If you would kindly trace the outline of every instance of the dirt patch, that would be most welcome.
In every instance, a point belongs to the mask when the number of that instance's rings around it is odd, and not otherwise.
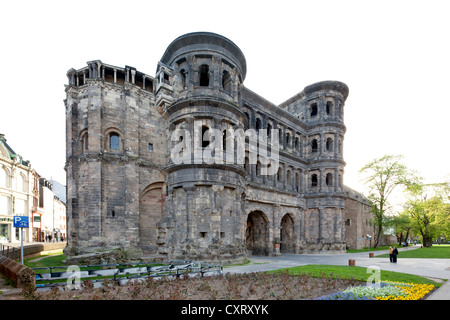
[[[81,290],[66,290],[55,287],[46,292],[28,292],[26,296],[21,295],[8,298],[13,299],[62,300],[143,300],[147,299],[154,300],[226,300],[230,299],[253,300],[299,300],[304,299],[308,300],[343,290],[351,286],[361,285],[362,283],[356,280],[325,278],[317,278],[307,275],[294,275],[286,273],[269,274],[265,273],[247,273],[245,274],[228,274],[219,276],[195,277],[190,277],[173,280],[165,279],[155,281],[152,277],[144,278],[139,281],[135,280],[125,285],[120,286],[110,280],[105,280],[100,288],[94,288],[92,281],[83,281]]]

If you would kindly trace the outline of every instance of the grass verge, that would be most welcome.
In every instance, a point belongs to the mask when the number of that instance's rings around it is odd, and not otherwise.
[[[353,266],[320,265],[306,265],[304,266],[294,267],[271,271],[269,271],[270,273],[275,272],[286,271],[295,275],[300,274],[309,274],[315,277],[329,277],[334,278],[338,277],[342,279],[353,279],[362,281],[366,281],[373,273],[367,273],[367,268],[363,267]],[[439,288],[441,284],[431,280],[430,279],[415,275],[382,270],[381,271],[381,280],[383,281],[402,282],[420,284],[431,284]]]

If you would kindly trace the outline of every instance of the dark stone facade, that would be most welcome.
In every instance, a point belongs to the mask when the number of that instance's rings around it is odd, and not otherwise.
[[[101,248],[122,247],[142,250],[144,256],[162,259],[190,259],[208,261],[236,262],[245,260],[248,253],[259,255],[276,255],[281,253],[342,252],[346,245],[345,220],[347,195],[342,182],[344,173],[343,144],[345,129],[343,111],[349,88],[341,82],[329,81],[315,83],[280,105],[273,104],[245,87],[246,61],[240,49],[227,38],[213,33],[200,32],[181,36],[171,43],[158,64],[155,78],[128,66],[122,68],[106,64],[98,60],[88,62],[86,68],[68,70],[69,84],[66,88],[67,150],[67,194],[68,238],[67,254],[83,253]],[[278,156],[278,161],[268,163],[262,155],[253,156],[251,137],[245,138],[252,128],[260,135],[267,135],[268,149]],[[238,156],[238,132],[245,132],[242,154]]]

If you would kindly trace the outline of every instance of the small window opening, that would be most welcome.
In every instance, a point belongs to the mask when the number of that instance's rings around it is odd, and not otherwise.
[[[297,149],[299,148],[299,138],[297,137],[296,136],[294,144],[296,150]]]
[[[331,113],[332,102],[331,101],[327,101],[326,108],[326,113],[329,114]]]
[[[313,174],[311,177],[311,187],[317,187],[318,183],[318,179],[317,174]]]
[[[267,127],[267,137],[269,141],[271,138],[271,134],[272,128],[271,124],[268,124]]]
[[[223,89],[229,93],[231,90],[231,77],[228,71],[224,70],[222,76],[222,85]]]
[[[259,130],[260,130],[262,126],[261,123],[261,121],[258,117],[256,120],[256,124],[255,128],[258,134],[259,134]]]
[[[326,176],[326,185],[328,186],[332,186],[333,182],[333,177],[331,173],[328,173]]]
[[[316,103],[315,103],[311,105],[311,114],[310,112],[311,117],[317,116],[318,112],[318,108]]]
[[[150,143],[148,145],[148,149],[151,153],[153,150],[153,145],[154,144]]]
[[[110,149],[117,150],[121,149],[120,148],[120,138],[118,134],[116,133],[111,133],[110,136]]]
[[[82,145],[83,153],[87,152],[88,150],[88,133],[85,133],[83,136],[82,141]]]
[[[209,140],[209,127],[204,125],[202,127],[201,142],[202,148],[207,148],[208,146],[210,141]]]
[[[318,143],[316,139],[313,139],[311,143],[311,149],[313,153],[316,152],[318,152]]]
[[[180,73],[182,81],[182,87],[185,88],[186,86],[186,72],[183,68],[182,70],[181,68]]]
[[[111,216],[114,217],[115,217],[115,212],[113,209],[111,212]]]
[[[326,150],[329,151],[333,151],[333,140],[331,138],[327,138],[326,143]]]
[[[205,87],[209,86],[209,66],[207,65],[201,65],[199,69],[199,85],[201,86],[205,86]]]
[[[207,232],[200,232],[200,236],[201,238],[205,238],[207,234]]]
[[[286,146],[289,147],[290,147],[290,141],[291,143],[290,139],[291,141],[290,136],[290,135],[288,132],[286,135]]]

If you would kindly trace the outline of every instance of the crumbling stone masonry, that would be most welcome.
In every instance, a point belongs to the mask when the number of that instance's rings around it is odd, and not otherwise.
[[[123,247],[141,250],[144,256],[162,259],[191,259],[207,261],[237,262],[245,260],[248,254],[263,255],[276,255],[281,253],[342,252],[346,245],[346,188],[343,184],[344,165],[343,144],[345,129],[343,118],[344,104],[349,92],[346,84],[335,81],[325,81],[313,84],[280,105],[273,104],[244,86],[246,63],[243,53],[232,41],[218,34],[200,32],[180,36],[169,45],[158,64],[155,77],[148,75],[128,66],[121,68],[97,60],[87,62],[87,66],[78,70],[70,69],[67,74],[70,83],[66,86],[67,174],[67,189],[68,243],[65,253],[71,255],[88,252],[102,248]],[[273,168],[274,174],[262,174],[270,165],[259,154],[255,159],[249,137],[241,161],[231,152],[237,144],[235,137],[228,132],[248,132],[253,128],[260,136],[267,134],[269,149],[274,152],[278,142],[279,160]],[[216,162],[205,161],[204,154],[212,155]]]

